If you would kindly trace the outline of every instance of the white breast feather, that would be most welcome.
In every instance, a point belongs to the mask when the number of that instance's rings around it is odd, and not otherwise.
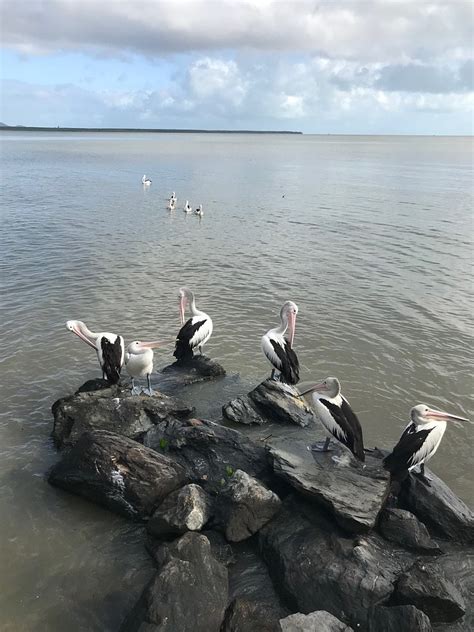
[[[205,321],[199,328],[195,333],[190,340],[190,344],[191,348],[193,348],[204,345],[209,339],[212,333],[213,329],[213,325],[212,321],[209,316],[203,313],[193,317],[191,322],[194,324],[201,321],[205,318]]]
[[[281,361],[277,354],[276,354],[273,346],[271,340],[273,340],[280,346],[284,349],[284,341],[283,336],[278,336],[274,334],[266,333],[262,338],[261,343],[261,347],[263,352],[272,365],[279,370],[281,369],[282,365]]]

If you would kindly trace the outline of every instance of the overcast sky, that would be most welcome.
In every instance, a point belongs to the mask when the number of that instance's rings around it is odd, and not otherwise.
[[[473,3],[469,0],[115,0],[0,0],[2,45],[0,121],[9,124],[60,126],[105,126],[252,129],[291,129],[317,133],[383,133],[472,134],[473,86]]]

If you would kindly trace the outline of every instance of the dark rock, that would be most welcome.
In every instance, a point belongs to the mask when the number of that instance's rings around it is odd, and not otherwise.
[[[377,606],[374,610],[370,622],[369,632],[432,632],[432,627],[429,619],[426,614],[412,605],[404,605],[391,607]]]
[[[119,385],[112,386],[107,380],[99,378],[95,378],[87,381],[81,386],[77,389],[76,393],[90,392],[104,389],[109,388],[115,392],[121,388]]]
[[[173,534],[183,534],[187,531],[200,531],[208,521],[211,515],[211,498],[201,487],[195,484],[188,484],[168,495],[155,512],[147,524],[147,529],[149,533],[157,537],[167,536]]]
[[[160,568],[145,590],[137,605],[121,627],[121,632],[135,632],[148,629],[143,624],[155,626],[149,629],[158,632],[219,632],[223,620],[228,597],[228,580],[226,568],[212,556],[210,543],[205,536],[190,531],[174,543],[161,547],[160,560]]]
[[[353,629],[346,625],[330,613],[322,610],[305,615],[301,613],[297,613],[280,620],[280,623],[282,632],[353,632]]]
[[[105,431],[85,432],[71,449],[63,454],[61,461],[54,466],[49,476],[50,483],[91,500],[129,518],[140,519],[148,518],[159,504],[167,495],[186,482],[183,468],[167,457],[145,447],[130,439]]]
[[[380,516],[379,525],[379,531],[386,539],[399,544],[405,547],[434,554],[441,553],[439,546],[430,536],[428,531],[423,523],[421,523],[410,511],[393,508],[385,508]]]
[[[267,379],[245,396],[239,397],[223,406],[223,413],[226,418],[234,422],[246,424],[264,424],[270,422],[290,423],[305,427],[315,422],[315,416],[295,387],[271,379]]]
[[[255,533],[274,516],[281,506],[281,502],[277,495],[257,480],[242,470],[237,470],[232,475],[217,499],[217,505],[219,509],[220,519],[223,524],[226,538],[233,543],[246,539]]]
[[[157,450],[163,450],[184,467],[190,480],[199,484],[208,491],[216,492],[221,490],[232,471],[240,469],[255,477],[264,479],[270,475],[270,467],[265,448],[237,431],[209,421],[193,419],[183,421],[173,419],[164,421],[151,429],[144,437],[144,445]]]
[[[392,598],[392,603],[401,605],[406,604],[412,604],[425,613],[432,622],[449,622],[457,620],[465,614],[465,605],[462,597],[458,590],[445,576],[440,566],[434,562],[425,562],[418,560],[412,568],[400,577]]]
[[[153,377],[159,384],[164,381],[169,385],[171,384],[175,387],[184,386],[199,382],[215,379],[226,375],[225,369],[218,363],[203,355],[196,355],[186,362],[176,362],[162,369],[160,373]]]
[[[452,491],[446,484],[431,471],[426,471],[432,486],[427,486],[419,477],[411,475],[406,479],[399,496],[400,506],[407,509],[413,513],[431,529],[442,537],[461,543],[474,543],[474,514]]]
[[[272,605],[258,600],[240,597],[233,600],[226,612],[225,620],[220,632],[281,632],[281,628],[279,622],[279,616],[278,611],[274,609]]]
[[[54,419],[53,438],[57,447],[62,447],[73,444],[83,432],[91,430],[108,430],[135,439],[140,439],[144,433],[160,421],[171,417],[186,418],[193,412],[192,408],[180,402],[175,398],[157,392],[152,396],[145,395],[131,396],[130,387],[114,386],[92,391],[88,387],[104,380],[92,380],[84,384],[76,394],[57,400],[52,407]]]
[[[315,507],[294,499],[286,499],[282,510],[259,532],[259,541],[262,553],[274,582],[281,592],[281,595],[294,610],[306,613],[324,609],[359,631],[368,630],[369,612],[370,608],[390,598],[396,578],[412,563],[412,556],[407,553],[394,551],[389,544],[374,534],[360,537],[355,542],[336,527],[332,521],[326,520]]]
[[[312,501],[321,505],[331,512],[340,526],[352,532],[361,533],[373,528],[388,490],[389,476],[381,467],[381,461],[368,455],[364,467],[357,462],[341,447],[334,446],[334,451],[325,453],[316,453],[308,450],[305,442],[296,440],[289,443],[285,441],[271,442],[270,449],[275,473]]]

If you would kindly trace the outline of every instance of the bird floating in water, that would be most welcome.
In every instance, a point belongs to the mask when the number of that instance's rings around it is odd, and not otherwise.
[[[333,377],[329,377],[304,391],[300,395],[311,393],[312,407],[318,418],[327,432],[350,450],[355,457],[361,461],[365,462],[365,456],[362,431],[360,423],[349,403],[342,395],[339,380]],[[314,444],[310,449],[323,452],[329,451],[330,437],[326,437],[324,444]]]
[[[204,213],[202,208],[202,204],[201,203],[197,209],[195,209],[195,214],[198,216],[202,217]]]
[[[191,213],[193,209],[192,208],[187,199],[185,205],[183,209],[185,213]]]
[[[152,181],[151,179],[147,178],[148,177],[144,174],[142,178],[142,184],[147,186],[151,185]]]
[[[96,351],[99,363],[103,372],[110,384],[116,384],[119,382],[121,369],[124,362],[124,341],[123,337],[113,333],[107,332],[94,333],[88,329],[84,322],[77,320],[68,320],[66,324],[67,329],[72,332]]]
[[[169,211],[170,210],[175,210],[176,206],[176,199],[174,198],[170,198],[168,206]]]
[[[176,203],[177,199],[175,192],[173,191],[170,197],[170,200],[175,200]]]
[[[209,339],[213,330],[213,324],[211,318],[205,313],[197,309],[193,292],[187,288],[183,287],[179,289],[179,303],[180,317],[182,326],[177,336],[175,350],[173,355],[181,362],[191,359],[196,348],[202,353],[202,348]],[[185,310],[188,304],[192,315],[185,323]]]
[[[402,482],[416,466],[420,466],[419,477],[430,487],[429,481],[425,475],[424,468],[425,463],[431,459],[436,452],[444,435],[447,425],[447,421],[468,421],[467,419],[445,412],[433,409],[424,404],[418,404],[410,410],[410,422],[406,427],[392,453],[385,457],[383,461],[384,468],[390,472],[392,481]]]
[[[148,394],[151,396],[153,392],[151,385],[150,377],[153,370],[153,360],[154,354],[153,349],[159,347],[161,343],[158,341],[147,342],[135,341],[128,345],[125,358],[126,369],[131,378],[132,394],[137,396],[142,390],[134,385],[134,379],[147,376]]]
[[[280,372],[280,381],[289,384],[297,384],[299,380],[299,362],[293,346],[298,308],[296,304],[291,301],[286,301],[282,307],[280,313],[281,324],[277,327],[269,330],[262,338],[261,345],[263,352],[274,368],[272,369],[271,378],[274,379],[276,370]]]

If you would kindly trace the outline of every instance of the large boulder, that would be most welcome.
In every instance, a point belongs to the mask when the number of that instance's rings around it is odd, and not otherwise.
[[[219,515],[227,540],[233,542],[241,541],[251,536],[270,520],[279,509],[281,505],[281,501],[277,495],[253,477],[241,470],[237,470],[232,474],[222,492],[218,495],[217,502]]]
[[[386,507],[381,514],[378,527],[379,531],[386,539],[399,544],[406,548],[428,553],[433,554],[441,553],[439,546],[431,537],[425,525],[418,520],[412,513],[406,510]]]
[[[200,531],[206,524],[211,516],[212,504],[211,497],[199,485],[193,484],[188,484],[168,495],[155,512],[147,524],[147,531],[152,535],[159,538],[168,536],[174,534],[183,534],[188,531]]]
[[[391,607],[377,606],[374,610],[370,622],[369,632],[432,632],[432,628],[430,620],[426,614],[412,605],[404,605]]]
[[[401,605],[406,604],[414,605],[428,616],[432,622],[448,622],[455,621],[465,615],[466,608],[462,596],[455,586],[445,576],[440,566],[435,562],[417,561],[407,572],[402,575],[397,583],[392,599],[393,603]]]
[[[236,423],[261,425],[270,422],[290,423],[305,427],[315,422],[315,416],[295,387],[271,379],[267,379],[246,395],[237,398],[224,405],[222,410],[224,417]]]
[[[106,430],[138,440],[142,437],[144,433],[160,421],[170,418],[188,418],[194,409],[173,398],[156,391],[152,396],[144,395],[132,396],[130,388],[119,385],[104,387],[102,379],[86,382],[75,394],[57,400],[52,407],[54,422],[52,436],[57,447],[61,448],[72,444],[85,432],[91,430]],[[90,390],[96,386],[97,390]]]
[[[301,493],[333,514],[337,524],[351,532],[362,533],[370,530],[375,526],[378,515],[388,491],[389,483],[389,474],[382,469],[380,460],[368,455],[364,466],[348,455],[343,447],[334,446],[332,452],[320,453],[308,451],[305,441],[295,440],[290,442],[284,441],[271,442],[269,449],[273,462],[274,472]]]
[[[133,440],[105,431],[85,432],[71,449],[63,453],[61,459],[53,468],[48,479],[51,484],[91,500],[129,518],[138,519],[147,519],[166,496],[186,482],[185,470],[177,463],[165,456],[143,446]]]
[[[144,437],[144,445],[167,454],[184,467],[190,480],[215,493],[221,490],[230,476],[235,470],[240,469],[255,477],[264,479],[270,475],[270,467],[265,448],[237,431],[210,421],[194,419],[184,420],[169,419],[153,427]]]
[[[355,629],[363,631],[368,629],[370,608],[389,599],[393,591],[396,578],[413,562],[410,554],[396,551],[386,542],[374,534],[360,537],[355,541],[346,535],[332,521],[325,518],[315,507],[294,499],[286,499],[282,510],[265,526],[259,531],[259,543],[264,559],[269,567],[271,576],[285,598],[295,610],[306,613],[324,609],[349,624]]]
[[[226,567],[216,560],[212,554],[209,541],[204,535],[189,532],[170,545],[163,545],[158,556],[160,568],[145,589],[138,602],[121,627],[119,632],[135,632],[147,630],[155,632],[219,632],[223,620],[228,598],[228,576]]]
[[[474,514],[471,509],[464,504],[441,479],[432,472],[427,470],[427,475],[430,480],[429,487],[425,482],[415,475],[409,475],[403,485],[399,497],[400,507],[407,509],[413,513],[435,533],[441,537],[455,542],[470,544],[474,543]]]
[[[226,375],[225,369],[218,363],[203,355],[196,355],[184,362],[176,362],[163,368],[158,374],[153,375],[153,382],[159,385],[163,384],[169,387],[177,388],[199,382],[215,379]]]
[[[280,623],[282,632],[353,632],[353,629],[349,627],[330,613],[322,610],[307,614],[297,613],[280,620]]]

